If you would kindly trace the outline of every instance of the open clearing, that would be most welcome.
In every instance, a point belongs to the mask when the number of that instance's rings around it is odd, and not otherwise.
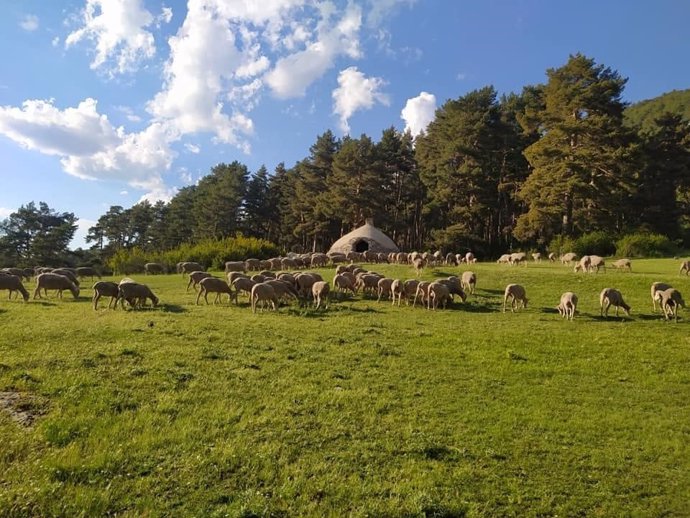
[[[90,281],[84,281],[81,300],[0,301],[0,516],[419,516],[690,516],[690,312],[683,309],[677,325],[651,312],[650,284],[655,281],[669,282],[690,299],[690,277],[677,275],[679,260],[633,260],[633,273],[574,274],[571,267],[545,263],[516,267],[487,263],[425,270],[423,278],[430,279],[471,269],[478,273],[478,293],[449,310],[429,311],[361,298],[332,302],[326,312],[292,306],[253,315],[245,298],[237,305],[194,306],[196,296],[179,275],[133,276],[161,297],[160,308],[134,311],[92,310]],[[605,287],[618,287],[632,308],[631,318],[599,318],[598,293]],[[529,299],[527,311],[501,313],[503,288],[514,281],[525,285]],[[574,291],[580,297],[579,312],[572,323],[560,318],[555,308],[563,291]],[[415,276],[411,266],[367,265],[369,269],[404,280]],[[320,270],[329,281],[334,270]]]

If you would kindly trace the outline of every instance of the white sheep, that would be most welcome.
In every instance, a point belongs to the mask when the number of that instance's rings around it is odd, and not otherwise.
[[[150,299],[154,307],[158,305],[159,299],[151,290],[147,285],[142,284],[135,282],[130,279],[123,279],[118,286],[119,289],[118,298],[121,304],[122,309],[124,309],[124,302],[125,300],[134,308],[145,306],[147,299]]]
[[[350,291],[354,296],[355,292],[355,288],[354,277],[350,272],[344,272],[335,275],[333,279],[334,291],[338,293],[344,293]]]
[[[297,290],[293,284],[287,281],[278,279],[274,279],[268,278],[265,282],[273,287],[276,294],[277,300],[285,300],[289,299],[299,300],[299,294]]]
[[[205,269],[201,264],[197,262],[186,261],[184,262],[178,263],[178,268],[179,272],[183,275],[188,274],[195,271],[204,271]]]
[[[503,254],[498,258],[496,262],[499,264],[509,264],[511,261],[511,254]]]
[[[261,302],[261,310],[263,311],[265,303],[269,302],[275,312],[279,303],[273,286],[267,283],[258,283],[252,287],[250,296],[251,302],[252,312],[256,313],[258,303]]]
[[[577,254],[576,254],[572,252],[568,252],[568,253],[563,254],[560,258],[562,264],[566,265],[570,265],[575,261],[577,260]]]
[[[210,276],[200,280],[199,283],[200,288],[196,300],[196,305],[198,305],[202,294],[207,305],[209,303],[207,297],[208,293],[215,293],[216,295],[214,303],[222,302],[221,299],[222,294],[228,294],[228,303],[237,298],[237,293],[233,291],[231,286],[223,279]]]
[[[624,302],[621,292],[613,288],[604,288],[600,294],[600,315],[604,317],[608,317],[608,310],[612,304],[616,308],[615,313],[617,317],[619,307],[623,309],[628,317],[630,314],[630,306]]]
[[[678,315],[678,307],[685,308],[685,304],[682,296],[679,291],[673,288],[669,288],[659,293],[661,294],[661,301],[660,303],[661,307],[664,312],[665,319],[669,320],[672,314],[677,323]]]
[[[79,296],[79,287],[69,278],[63,275],[50,272],[40,274],[36,278],[36,286],[33,297],[34,299],[41,298],[40,290],[57,290],[58,298],[62,298],[62,290],[69,290],[76,300]]]
[[[612,263],[612,266],[618,269],[626,269],[631,272],[631,263],[630,259],[626,258],[622,258],[617,260]]]
[[[556,260],[556,254],[553,252],[552,252],[548,254],[548,258],[550,262],[555,262]]]
[[[504,293],[503,310],[504,314],[506,310],[506,304],[509,298],[511,299],[511,313],[521,306],[526,309],[527,307],[528,300],[526,296],[526,292],[524,287],[518,284],[510,284],[506,286]]]
[[[573,320],[577,308],[578,298],[576,294],[572,292],[566,292],[561,295],[559,306],[558,304],[557,308],[560,315],[565,318],[569,320]]]
[[[467,252],[465,255],[464,260],[465,258],[465,263],[470,264],[476,263],[477,260],[475,256],[472,252]]]
[[[230,272],[245,272],[250,269],[247,266],[245,261],[228,261],[224,263],[224,271],[226,274]]]
[[[415,307],[418,299],[419,299],[423,307],[425,305],[429,302],[428,301],[429,286],[431,283],[427,281],[420,281],[417,286],[413,302],[413,307]]]
[[[453,295],[457,295],[461,298],[462,302],[466,301],[467,296],[462,287],[461,281],[457,276],[451,276],[445,279],[439,279],[437,282],[444,284],[448,288],[449,292],[450,299],[453,300]]]
[[[98,281],[93,286],[94,295],[93,295],[92,299],[94,310],[97,310],[98,306],[98,302],[101,297],[110,297],[108,308],[110,308],[116,305],[119,292],[119,288],[117,283],[108,281]]]
[[[318,310],[321,306],[322,302],[324,302],[324,309],[326,309],[326,303],[328,300],[330,292],[330,286],[327,282],[323,281],[316,281],[312,286],[312,296],[314,300],[315,308]]]
[[[600,268],[606,269],[605,262],[604,258],[597,255],[591,255],[590,258],[589,272],[591,273],[596,267],[596,273],[598,273]]]
[[[514,266],[516,265],[523,264],[527,265],[526,260],[526,253],[522,252],[511,253],[509,259],[509,263]]]
[[[410,279],[403,282],[403,289],[404,295],[406,299],[406,305],[410,306],[410,301],[415,298],[418,286],[421,281],[414,279]]]
[[[686,275],[690,275],[690,261],[683,261],[680,266],[679,275],[685,272]]]
[[[470,271],[466,271],[462,273],[461,280],[461,288],[469,292],[470,294],[474,294],[476,289],[477,277],[476,273]]]
[[[382,297],[387,297],[391,295],[391,287],[394,279],[390,278],[385,278],[385,277],[378,280],[377,287],[378,295],[377,302],[380,302]]]
[[[200,271],[189,272],[189,281],[186,288],[186,292],[188,292],[191,285],[196,292],[197,286],[201,280],[207,278],[212,277],[211,273]]]
[[[450,299],[450,292],[448,286],[438,281],[434,281],[429,284],[428,289],[428,301],[427,305],[428,309],[436,310],[441,305],[445,309]]]
[[[426,265],[426,263],[425,259],[421,257],[416,257],[412,262],[412,264],[418,277],[421,275],[423,269]]]
[[[651,286],[651,295],[653,306],[653,312],[656,312],[656,302],[661,300],[661,296],[660,293],[673,287],[669,284],[661,282],[654,282]]]
[[[392,301],[392,305],[395,305],[397,298],[398,305],[400,308],[402,296],[405,292],[403,282],[399,279],[394,279],[390,287]]]
[[[541,262],[542,258],[542,254],[538,252],[534,253],[532,253],[532,257],[535,262]]]
[[[9,290],[9,297],[14,291],[18,291],[22,296],[25,302],[29,300],[29,293],[24,287],[19,276],[7,274],[5,275],[0,275],[0,290]]]
[[[237,304],[237,296],[241,292],[246,292],[251,298],[251,293],[253,288],[257,283],[246,277],[238,277],[234,279],[231,283],[236,292],[235,300]]]
[[[580,259],[578,263],[574,266],[573,271],[577,272],[581,270],[586,273],[587,271],[588,273],[591,263],[591,261],[590,256],[586,255]]]

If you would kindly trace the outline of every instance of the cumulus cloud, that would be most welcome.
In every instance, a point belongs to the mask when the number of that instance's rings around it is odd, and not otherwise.
[[[155,23],[156,19],[143,5],[142,0],[87,0],[86,5],[82,12],[82,27],[70,33],[65,40],[65,47],[68,48],[83,40],[89,40],[95,44],[94,57],[91,65],[91,69],[102,69],[111,75],[133,71],[142,60],[153,58],[156,51],[153,34],[145,29]],[[163,20],[167,19],[167,11],[163,10]]]
[[[86,242],[86,237],[88,233],[89,228],[94,227],[99,222],[92,220],[83,218],[79,218],[76,223],[77,224],[77,228],[73,238],[69,245],[70,249],[85,248],[89,246]]]
[[[379,90],[387,83],[380,78],[372,77],[368,78],[355,67],[350,67],[340,72],[338,79],[338,88],[333,91],[332,96],[334,100],[334,114],[339,115],[340,128],[345,133],[349,133],[350,129],[348,120],[356,111],[372,108],[376,102],[389,106],[389,97]]]
[[[426,92],[421,92],[418,96],[407,100],[406,104],[401,113],[401,118],[406,122],[405,131],[409,130],[414,137],[420,133],[425,130],[429,123],[434,120],[436,108],[436,99],[434,95]]]
[[[329,9],[321,12],[322,19],[317,26],[317,39],[311,42],[302,50],[289,55],[278,60],[275,67],[265,75],[266,82],[278,98],[290,98],[303,96],[310,85],[328,70],[333,67],[337,57],[344,55],[354,59],[361,57],[361,52],[358,38],[362,15],[360,7],[354,4],[349,3],[341,19],[335,23],[331,22],[332,13]]]
[[[30,15],[25,15],[22,19],[19,24],[22,29],[28,32],[32,32],[38,29],[39,25],[39,19],[37,16],[29,14]]]
[[[59,156],[63,169],[71,175],[85,179],[104,179],[124,181],[137,188],[154,190],[163,187],[161,172],[168,169],[175,155],[168,145],[178,137],[160,124],[152,124],[140,133],[126,133],[122,127],[113,127],[106,115],[97,113],[97,101],[87,98],[75,108],[58,109],[51,100],[26,100],[21,107],[0,107],[0,133],[24,147],[49,155]]]
[[[390,13],[402,5],[407,5],[411,7],[417,0],[368,0],[370,7],[366,21],[368,27],[376,27],[384,21],[386,17],[390,16]]]
[[[184,146],[187,151],[193,154],[197,154],[200,153],[200,147],[197,145],[189,143],[186,143]]]

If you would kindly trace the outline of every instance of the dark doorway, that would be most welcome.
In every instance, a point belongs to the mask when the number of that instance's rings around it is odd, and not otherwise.
[[[364,240],[359,240],[355,245],[354,250],[359,253],[361,253],[369,250],[369,246],[368,242]]]

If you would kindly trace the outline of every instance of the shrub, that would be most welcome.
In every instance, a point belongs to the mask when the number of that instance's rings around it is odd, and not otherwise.
[[[558,256],[562,255],[569,252],[573,252],[575,244],[573,239],[567,236],[559,235],[554,236],[554,237],[548,245],[547,250],[550,253],[554,253]]]
[[[583,235],[576,239],[573,245],[573,251],[580,256],[585,255],[593,255],[608,256],[613,255],[616,251],[614,237],[607,233],[602,231],[595,231]]]
[[[616,242],[616,255],[630,257],[656,257],[673,256],[678,253],[678,248],[676,244],[667,237],[659,234],[647,233],[635,233],[624,236]]]

